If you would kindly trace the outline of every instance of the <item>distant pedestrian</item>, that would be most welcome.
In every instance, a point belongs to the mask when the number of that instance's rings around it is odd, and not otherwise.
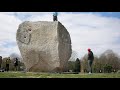
[[[58,14],[59,13],[55,12],[53,14],[53,21],[58,21],[58,17],[57,19]]]
[[[80,61],[78,57],[75,62],[75,72],[78,72],[79,74],[80,70]]]
[[[88,48],[88,70],[90,75],[92,72],[92,64],[94,59],[94,55],[90,48]]]
[[[2,56],[0,56],[0,71],[2,67],[1,68],[2,64]]]
[[[6,71],[9,71],[9,65],[11,61],[10,62],[10,58],[9,56],[6,60]]]
[[[19,70],[18,69],[18,60],[19,59],[15,58],[14,65],[15,71]]]

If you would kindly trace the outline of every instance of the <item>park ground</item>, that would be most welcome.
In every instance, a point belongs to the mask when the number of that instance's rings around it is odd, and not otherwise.
[[[90,74],[86,73],[70,74],[66,74],[54,73],[47,73],[33,72],[0,72],[0,78],[120,78],[120,73],[94,73]]]

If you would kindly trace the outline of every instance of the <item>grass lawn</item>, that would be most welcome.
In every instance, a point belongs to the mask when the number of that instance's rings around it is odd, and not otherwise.
[[[21,72],[0,72],[0,78],[120,78],[120,73],[94,73],[90,74],[86,73],[72,74],[66,74],[52,73],[45,73],[31,72],[25,72],[27,73]]]

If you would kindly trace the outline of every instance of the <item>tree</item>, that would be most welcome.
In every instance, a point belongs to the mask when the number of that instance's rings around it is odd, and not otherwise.
[[[74,71],[75,69],[75,61],[68,61],[68,70],[70,70]]]
[[[94,74],[95,72],[98,73],[101,69],[101,65],[99,59],[96,55],[94,55],[94,59],[92,67],[93,69]]]
[[[77,52],[73,50],[72,53],[71,57],[70,57],[69,61],[75,61],[78,56],[78,53]]]
[[[85,54],[81,59],[81,72],[87,72],[88,66],[87,54]]]
[[[13,54],[9,54],[11,55],[9,56],[11,60],[10,66],[11,70],[14,70],[14,62],[17,57],[18,60],[18,69],[19,71],[22,64],[20,63],[22,63],[21,60],[22,59],[21,56],[16,53],[11,53]]]
[[[70,70],[74,71],[75,69],[75,61],[78,55],[76,51],[75,52],[73,49],[72,54],[69,60],[68,61],[68,70]]]
[[[120,70],[120,59],[118,55],[111,50],[106,50],[105,52],[101,54],[99,58],[98,57],[94,55],[93,68],[93,72],[99,73],[100,72],[110,73],[111,72],[118,72],[116,71]],[[85,72],[86,72],[87,68],[87,64],[88,66],[87,61],[87,55],[86,55],[82,58],[81,67],[82,69],[81,70]]]
[[[103,54],[102,53],[99,59],[101,61],[101,64],[102,64],[103,68],[106,68],[106,65],[108,65],[112,67],[112,71],[114,71],[114,70],[116,71],[120,69],[120,59],[119,59],[119,56],[111,50],[106,50]],[[105,71],[105,72],[107,72]],[[106,69],[105,69],[106,70]]]
[[[112,65],[108,65],[107,63],[104,67],[104,72],[109,73],[113,72],[112,71]]]
[[[12,60],[16,58],[20,61],[21,60],[21,56],[16,53],[14,53],[10,54],[11,61]]]
[[[9,55],[11,62],[10,60],[9,69],[10,71],[14,71],[15,67],[14,69],[14,62],[15,58],[18,58],[18,71],[24,70],[25,68],[24,62],[23,64],[21,61],[22,58],[18,55],[19,54],[13,53],[11,55],[10,53],[10,57]],[[2,60],[2,68],[5,69],[6,67],[6,59],[9,57],[4,57]]]

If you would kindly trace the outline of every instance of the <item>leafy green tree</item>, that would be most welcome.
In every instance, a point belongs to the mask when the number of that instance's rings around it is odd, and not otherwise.
[[[75,61],[78,56],[77,52],[73,50],[70,58],[68,61],[68,72],[70,70],[74,71],[75,69]]]
[[[106,50],[103,54],[101,54],[101,56],[99,57],[100,64],[102,65],[102,68],[104,70],[104,72],[108,72],[108,71],[106,71],[106,68],[108,65],[111,65],[109,66],[110,69],[110,66],[112,67],[112,71],[118,71],[120,69],[120,59],[118,55],[111,50]],[[107,65],[107,66],[106,65]],[[110,72],[110,71],[109,71]]]
[[[68,70],[70,70],[74,71],[75,69],[75,61],[68,61]]]
[[[108,65],[107,63],[104,67],[104,72],[107,73],[111,73],[112,71],[112,65]]]
[[[85,54],[81,59],[81,72],[87,72],[88,66],[87,54]]]

